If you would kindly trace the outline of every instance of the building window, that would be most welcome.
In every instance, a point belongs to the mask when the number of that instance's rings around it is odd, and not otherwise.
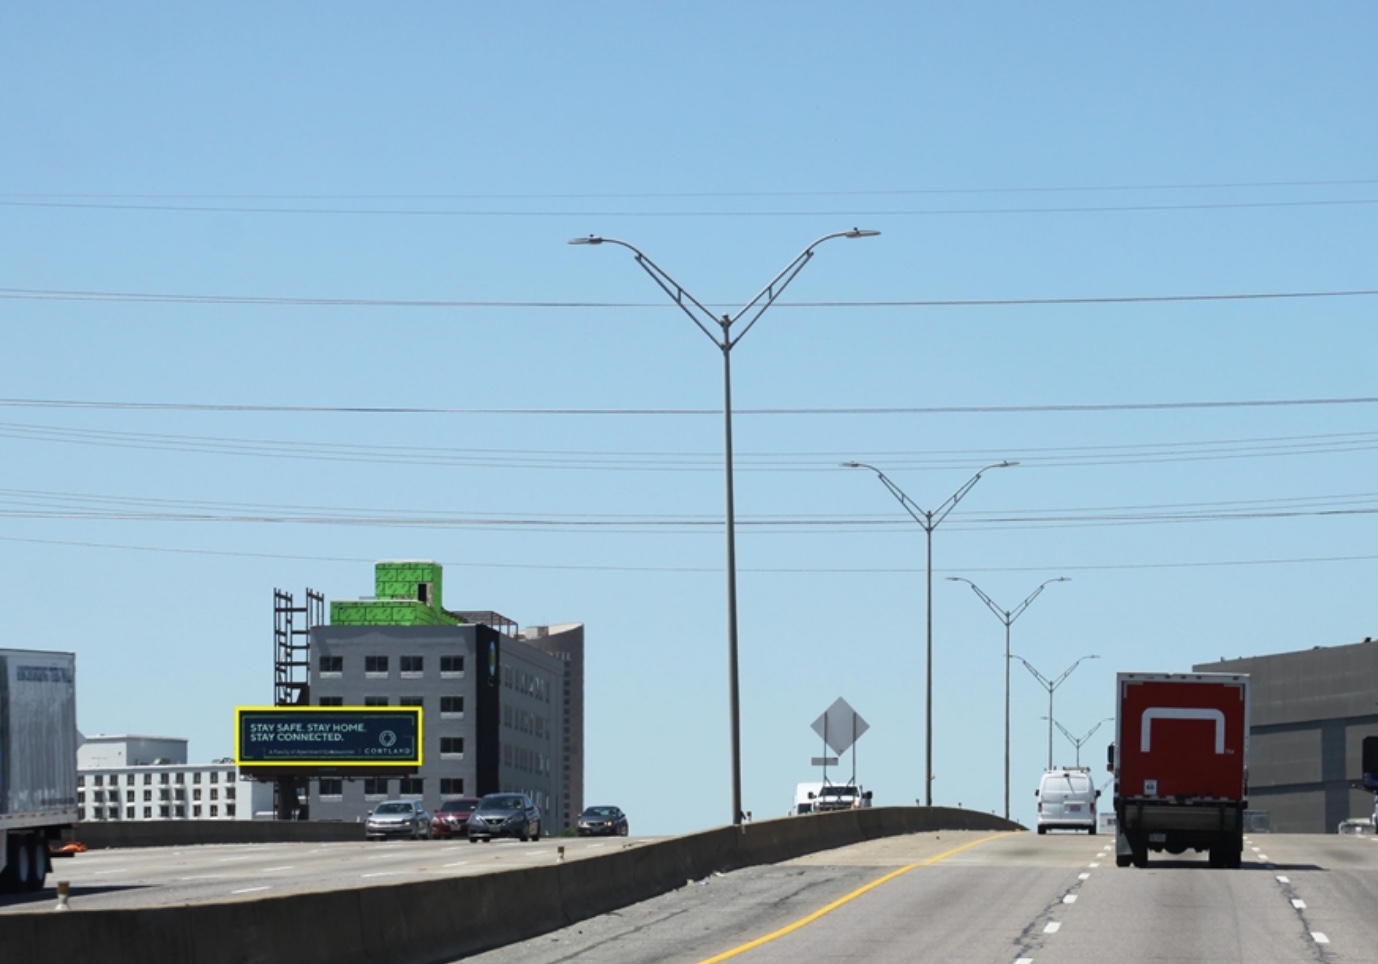
[[[442,737],[440,741],[440,751],[443,756],[462,756],[464,753],[464,737]]]
[[[443,676],[462,676],[465,671],[465,656],[442,656],[440,659],[440,671]]]
[[[406,696],[398,698],[398,706],[405,706],[424,707],[424,699],[420,696]]]
[[[441,778],[440,787],[442,795],[464,795],[464,782],[463,778]]]
[[[319,705],[324,707],[329,706],[343,706],[343,698],[339,696],[324,696],[319,699]]]
[[[343,780],[338,778],[324,778],[319,781],[319,797],[324,798],[330,797],[337,798],[343,797]]]
[[[195,818],[200,818],[202,815],[202,807],[199,805],[194,805],[192,809],[194,819]]]
[[[218,800],[218,789],[212,788],[210,792],[210,800]]]
[[[144,773],[143,776],[144,777],[143,782],[146,785],[152,785],[152,773]]]
[[[185,818],[185,807],[181,805],[175,806],[175,816],[179,819]]]
[[[202,775],[199,771],[192,774],[193,779],[192,780],[193,784],[197,784],[201,783],[201,779]]]
[[[236,809],[234,804],[227,804],[225,809],[227,817],[232,818],[235,816]]]
[[[143,798],[144,802],[152,802],[152,790],[145,790],[143,793]]]
[[[185,784],[185,774],[182,772],[177,772],[175,782],[179,785]]]
[[[403,655],[399,657],[399,671],[403,674],[419,675],[423,673],[424,667],[424,660],[423,656],[417,655]]]
[[[126,802],[130,803],[135,802],[136,796],[136,791],[132,790],[126,790]]]
[[[213,771],[209,773],[209,783],[217,783],[219,779],[219,771]]]
[[[366,675],[386,675],[388,672],[388,656],[365,656],[365,671]]]
[[[343,657],[336,655],[321,655],[319,658],[319,671],[322,675],[329,674],[341,674],[343,671]]]
[[[202,799],[202,790],[196,787],[193,791],[193,795],[192,799],[195,801],[198,801]]]
[[[143,819],[152,819],[152,807],[143,807]]]
[[[215,818],[219,816],[218,809],[219,809],[217,805],[211,805],[210,810],[209,817]]]
[[[136,816],[136,807],[127,807],[125,813],[126,819],[134,820]]]
[[[389,781],[385,778],[370,777],[365,779],[364,784],[364,793],[366,798],[381,798],[388,796],[388,785]]]
[[[235,788],[231,786],[226,788],[225,793],[225,799],[231,800],[235,799],[236,793]]]
[[[163,785],[167,785],[170,781],[170,775],[167,773],[161,773],[159,782]]]
[[[363,706],[388,706],[388,698],[385,696],[365,696]]]
[[[399,795],[406,796],[422,796],[424,793],[424,780],[421,778],[401,778],[399,781]]]
[[[163,819],[167,819],[170,815],[170,808],[165,805],[159,807],[159,816]]]
[[[459,717],[464,715],[464,696],[441,696],[440,708],[442,715],[456,716]]]

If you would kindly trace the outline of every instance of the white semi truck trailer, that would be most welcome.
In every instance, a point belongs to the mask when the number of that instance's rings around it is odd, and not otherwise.
[[[0,891],[34,891],[42,888],[50,868],[49,844],[77,822],[77,733],[75,709],[75,656],[71,653],[0,649]]]

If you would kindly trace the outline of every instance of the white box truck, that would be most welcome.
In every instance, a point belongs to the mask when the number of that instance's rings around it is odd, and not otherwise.
[[[50,868],[49,843],[77,823],[77,733],[75,709],[75,656],[71,653],[0,649],[0,891],[34,891],[42,888]]]

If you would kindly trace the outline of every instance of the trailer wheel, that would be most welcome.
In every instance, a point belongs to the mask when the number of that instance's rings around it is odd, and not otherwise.
[[[25,887],[29,891],[37,891],[42,889],[47,875],[48,867],[46,849],[46,840],[35,833],[29,837],[28,849],[30,853],[29,872]]]

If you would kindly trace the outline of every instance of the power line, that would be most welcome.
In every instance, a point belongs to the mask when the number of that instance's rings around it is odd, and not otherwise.
[[[1332,207],[1360,207],[1378,204],[1378,198],[1350,198],[1271,201],[1185,202],[1180,203],[1026,207],[976,208],[801,210],[724,210],[702,211],[653,210],[597,210],[439,209],[364,207],[349,208],[152,203],[136,203],[88,200],[46,201],[0,200],[0,206],[15,209],[53,209],[164,213],[200,213],[344,217],[369,216],[451,218],[695,218],[834,218],[845,219],[903,217],[1001,216],[1064,214],[1138,213]]]
[[[473,408],[405,406],[343,406],[228,403],[150,402],[99,400],[18,398],[0,398],[0,407],[95,410],[124,410],[311,414],[569,416],[722,416],[719,408]],[[734,416],[903,415],[994,414],[1068,412],[1072,413],[1357,405],[1378,404],[1378,396],[1277,399],[1218,400],[1130,403],[1084,403],[988,406],[912,406],[797,408],[734,408]]]
[[[0,299],[21,300],[130,303],[234,305],[299,307],[355,307],[433,309],[599,309],[674,310],[674,306],[658,302],[537,301],[490,299],[385,299],[124,292],[0,287]],[[777,302],[776,306],[803,309],[1010,307],[1215,302],[1371,297],[1378,294],[1378,289],[1337,289],[1333,290],[1110,296],[1085,296],[990,299],[923,299]],[[721,308],[729,305],[709,302],[706,307]]]
[[[466,448],[321,442],[316,440],[243,438],[70,428],[58,426],[0,422],[0,438],[57,444],[288,460],[420,465],[459,468],[683,472],[716,472],[721,465],[718,453],[694,452]],[[1347,454],[1378,449],[1378,431],[1108,445],[999,449],[1030,467],[1079,467]],[[839,462],[855,457],[882,459],[896,469],[930,471],[956,468],[997,457],[993,451],[890,451],[878,452],[742,452],[736,464],[744,472],[834,472]]]
[[[1031,193],[1036,194],[1059,193],[1149,192],[1180,190],[1219,190],[1366,186],[1378,183],[1378,179],[1312,179],[1285,181],[1256,181],[1068,186],[1020,186],[956,188],[905,188],[862,190],[817,190],[710,192],[499,193],[270,193],[248,194],[218,193],[62,193],[54,192],[0,193],[0,198],[11,199],[238,200],[560,200],[744,198],[761,197],[870,197]]]
[[[1067,571],[1099,572],[1291,565],[1330,564],[1378,561],[1375,555],[1311,557],[1150,563],[1067,565],[1059,563],[1030,566],[966,566],[960,571],[982,573]],[[0,536],[0,542],[80,548],[234,558],[272,559],[348,563],[352,564],[376,562],[373,557],[326,556],[303,554],[283,554],[68,540],[58,540]],[[714,567],[658,566],[639,564],[632,566],[574,565],[447,561],[444,567],[497,570],[618,572],[637,573],[718,573],[722,569]],[[761,567],[739,567],[739,572],[765,575],[774,574],[872,575],[921,573],[919,568]]]

